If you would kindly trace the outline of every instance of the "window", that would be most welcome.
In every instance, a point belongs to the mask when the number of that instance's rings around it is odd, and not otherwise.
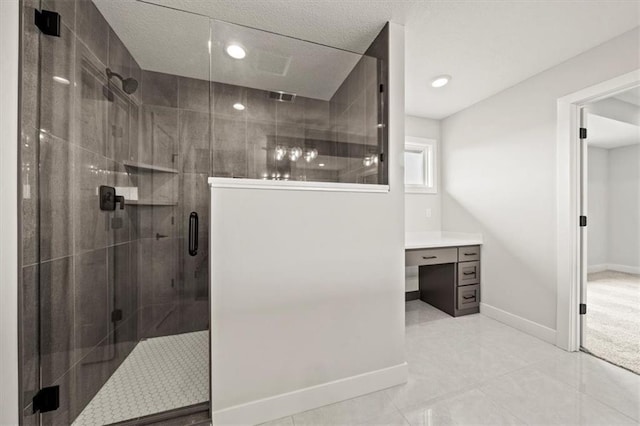
[[[415,137],[406,137],[404,154],[405,172],[405,192],[414,193],[437,193],[437,144],[435,140]]]

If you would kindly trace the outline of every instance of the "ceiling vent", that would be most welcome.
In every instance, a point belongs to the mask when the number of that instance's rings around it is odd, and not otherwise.
[[[255,68],[259,71],[280,76],[284,76],[287,74],[291,61],[291,56],[285,56],[264,51],[258,51],[256,55],[255,64]]]
[[[269,98],[277,101],[284,102],[293,102],[296,96],[296,94],[279,91],[272,91],[270,92],[269,93]]]

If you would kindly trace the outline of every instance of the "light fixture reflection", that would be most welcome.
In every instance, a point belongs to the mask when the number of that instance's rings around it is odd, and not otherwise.
[[[275,151],[275,157],[277,161],[279,161],[283,160],[286,154],[286,148],[281,146],[276,146]]]
[[[63,77],[58,76],[54,76],[52,77],[54,81],[61,84],[68,85],[70,84],[70,81],[67,79]]]
[[[442,75],[433,79],[431,85],[435,88],[439,88],[445,86],[451,80],[451,76],[447,75]]]
[[[296,161],[302,156],[302,149],[298,147],[294,147],[289,150],[289,158],[290,160],[295,162]]]
[[[226,53],[231,57],[235,59],[242,59],[246,57],[246,51],[243,47],[238,44],[229,44],[226,48]]]
[[[309,163],[310,162],[317,158],[318,154],[318,153],[317,149],[313,148],[315,149],[306,150],[304,154],[304,157],[305,161]]]
[[[235,103],[233,106],[233,108],[239,111],[241,111],[245,110],[245,106],[243,104],[239,103]]]
[[[367,167],[378,164],[378,155],[376,154],[370,154],[372,155],[365,156],[363,160],[363,164],[366,168]]]

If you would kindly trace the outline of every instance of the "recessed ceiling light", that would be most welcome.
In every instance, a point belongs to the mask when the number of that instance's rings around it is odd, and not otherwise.
[[[67,85],[71,84],[69,83],[71,82],[67,79],[63,77],[57,76],[53,76],[53,80],[56,82]]]
[[[233,106],[233,108],[239,111],[242,111],[246,108],[245,107],[243,104],[239,103],[235,103]]]
[[[323,163],[319,163],[319,165],[318,163],[319,167],[323,167],[326,165]]]
[[[435,88],[439,88],[445,86],[451,80],[451,76],[447,75],[442,75],[433,79],[431,85]]]
[[[243,47],[238,44],[229,44],[226,48],[226,53],[231,57],[235,59],[242,59],[246,57],[246,51]]]

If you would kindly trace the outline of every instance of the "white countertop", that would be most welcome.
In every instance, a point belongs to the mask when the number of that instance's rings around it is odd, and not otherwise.
[[[413,249],[434,248],[477,245],[482,245],[482,235],[480,234],[449,232],[443,232],[435,231],[433,232],[407,232],[405,235],[405,250]]]

